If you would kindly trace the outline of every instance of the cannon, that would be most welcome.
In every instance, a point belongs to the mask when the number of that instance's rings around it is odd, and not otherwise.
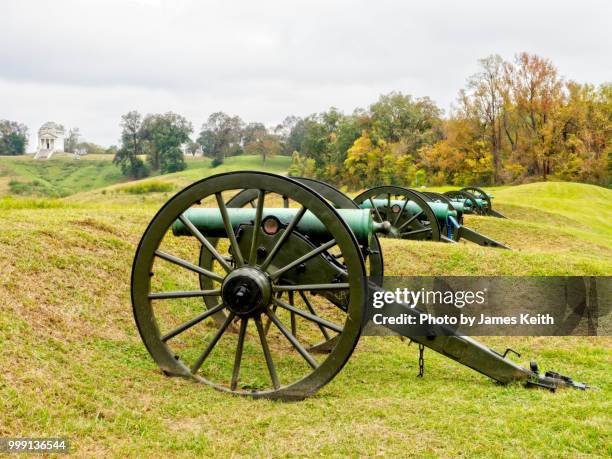
[[[338,191],[318,185],[327,198],[306,183],[269,173],[244,171],[217,175],[198,181],[178,193],[162,206],[146,228],[135,253],[131,277],[131,297],[136,326],[148,351],[165,375],[185,377],[235,395],[286,400],[300,400],[311,395],[333,379],[349,359],[361,335],[369,296],[382,288],[381,278],[376,276],[381,254],[372,250],[377,244],[376,233],[383,234],[389,230],[389,225],[374,223],[371,212],[365,212]],[[411,339],[502,383],[521,381],[550,388],[563,386],[586,387],[556,373],[540,374],[535,368],[527,369],[471,338],[450,333],[436,335],[433,330],[425,330]],[[391,303],[388,307],[411,315],[419,312],[400,303]],[[327,344],[325,352],[315,352],[319,344]],[[299,330],[287,323],[299,319]],[[247,199],[255,193],[255,201]],[[368,277],[373,268],[375,277]]]
[[[466,187],[459,190],[448,191],[442,194],[450,199],[453,204],[464,205],[465,207],[465,213],[471,214],[472,213],[485,216],[491,216],[499,218],[508,218],[493,208],[492,203],[493,194],[492,196],[480,188],[472,186],[470,187]]]
[[[384,236],[405,239],[438,241],[452,243],[464,239],[483,246],[510,249],[507,246],[463,225],[463,216],[471,207],[469,199],[462,201],[452,201],[449,197],[437,198],[430,194],[423,194],[417,191],[397,186],[380,186],[365,191],[354,198],[355,202],[362,208],[373,209],[375,221],[379,222],[388,221],[391,227]]]

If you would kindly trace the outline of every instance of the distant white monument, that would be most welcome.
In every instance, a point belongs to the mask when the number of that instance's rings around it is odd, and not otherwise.
[[[48,159],[55,153],[60,153],[64,151],[64,145],[65,133],[62,126],[53,122],[47,122],[41,126],[38,132],[38,148],[34,159]]]

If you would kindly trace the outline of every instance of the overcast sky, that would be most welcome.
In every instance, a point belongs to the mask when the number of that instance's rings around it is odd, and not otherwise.
[[[189,118],[197,131],[210,113],[220,110],[241,116],[245,121],[261,121],[272,126],[289,114],[306,115],[335,106],[349,113],[356,107],[366,107],[381,94],[394,90],[433,98],[446,112],[469,76],[478,70],[478,59],[495,52],[508,59],[523,50],[550,58],[565,78],[598,84],[612,80],[612,0],[551,1],[521,0],[498,2],[492,0],[352,1],[317,1],[75,0],[2,0],[0,7],[0,117],[26,123],[32,135],[29,151],[35,147],[35,133],[44,121],[55,121],[69,127],[78,126],[85,139],[107,146],[118,142],[120,115],[134,108],[142,113],[175,111]]]

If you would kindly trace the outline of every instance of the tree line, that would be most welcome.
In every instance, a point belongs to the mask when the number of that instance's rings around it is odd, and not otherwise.
[[[351,115],[334,108],[304,117],[289,116],[279,125],[269,128],[259,122],[245,123],[240,117],[214,112],[202,126],[195,141],[187,139],[193,132],[191,124],[177,114],[149,115],[143,119],[135,111],[123,117],[122,147],[117,156],[119,162],[127,162],[129,175],[137,176],[148,166],[137,159],[138,155],[147,153],[149,167],[169,173],[186,167],[178,151],[181,142],[186,142],[186,151],[193,153],[200,151],[213,159],[213,166],[223,163],[226,157],[244,154],[258,154],[265,158],[279,154],[292,156],[290,174],[314,177],[353,188],[391,183],[410,186],[450,184],[457,185],[511,184],[550,179],[590,182],[609,186],[612,169],[612,83],[596,86],[564,80],[550,61],[536,55],[521,53],[509,62],[495,54],[479,61],[480,70],[467,80],[448,116],[428,97],[417,98],[397,92],[383,95],[366,109],[356,108]],[[135,117],[139,120],[135,125],[126,119]]]
[[[443,117],[441,109],[427,97],[416,99],[398,92],[382,96],[366,110],[356,109],[352,115],[344,115],[335,109],[300,120],[290,135],[295,151],[290,172],[297,175],[310,175],[355,188],[393,183],[408,186],[452,184],[457,185],[515,184],[548,179],[588,182],[609,186],[612,173],[612,83],[596,86],[563,80],[550,60],[521,52],[510,62],[496,55],[480,60],[480,71],[468,79],[465,88],[461,89],[449,116]]]
[[[263,123],[255,122],[246,124],[239,116],[230,116],[222,112],[213,113],[203,125],[195,141],[191,140],[190,136],[193,132],[193,125],[184,117],[172,112],[161,114],[150,114],[143,117],[138,111],[132,111],[122,116],[121,129],[121,145],[115,157],[115,161],[121,168],[124,174],[136,178],[146,176],[152,171],[158,171],[163,174],[179,171],[186,168],[184,154],[195,155],[199,152],[213,159],[213,168],[223,163],[226,157],[245,154],[262,156],[264,164],[266,159],[282,152],[282,137],[276,132],[267,128]]]
[[[265,160],[278,154],[292,156],[289,174],[314,177],[353,188],[393,183],[408,186],[451,184],[456,185],[511,184],[550,179],[588,182],[609,186],[612,173],[612,82],[600,85],[582,84],[562,78],[551,61],[533,54],[521,53],[508,61],[495,54],[479,61],[479,71],[467,79],[448,115],[428,97],[415,98],[410,95],[394,92],[384,95],[365,109],[358,108],[348,115],[335,108],[304,117],[288,116],[279,125],[268,127],[259,122],[246,123],[239,117],[220,112],[212,113],[195,136],[193,126],[186,118],[175,113],[142,115],[134,110],[122,116],[120,146],[106,151],[115,153],[114,160],[125,175],[137,178],[146,176],[152,172],[169,173],[186,169],[185,154],[203,154],[211,158],[213,167],[222,164],[227,157],[244,154],[259,155]],[[0,121],[0,154],[22,154],[27,144],[27,128],[20,123]],[[67,146],[77,137],[72,130],[67,139]]]

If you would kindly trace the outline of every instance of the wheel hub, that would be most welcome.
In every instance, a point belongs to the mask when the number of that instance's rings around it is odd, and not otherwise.
[[[222,297],[225,304],[235,314],[243,316],[250,315],[263,311],[269,304],[271,300],[271,286],[270,281],[266,275],[258,269],[249,267],[242,267],[231,272],[225,279],[222,286]]]

